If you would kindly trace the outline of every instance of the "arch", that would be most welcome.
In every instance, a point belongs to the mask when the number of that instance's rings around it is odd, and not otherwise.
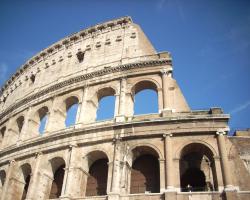
[[[96,115],[96,120],[102,120],[112,118],[114,117],[115,107],[115,96],[116,92],[114,88],[110,87],[105,87],[98,90],[96,96],[96,108],[97,106]]]
[[[158,86],[153,81],[149,80],[142,80],[138,82],[132,87],[132,93],[134,105],[134,113],[137,114],[157,113],[158,113],[159,108],[158,101]],[[145,106],[146,102],[147,104],[149,101],[151,106]]]
[[[65,126],[68,127],[74,125],[76,121],[77,115],[79,104],[79,98],[75,96],[71,96],[69,97],[64,100],[66,116],[65,119]]]
[[[1,127],[0,132],[0,147],[2,147],[3,142],[6,131],[6,126],[2,126],[4,127]]]
[[[212,153],[214,157],[218,157],[219,156],[216,150],[208,143],[204,141],[200,140],[192,140],[194,141],[189,141],[179,146],[180,147],[176,150],[175,155],[175,159],[180,159],[181,157],[181,153],[184,147],[189,145],[190,144],[200,144],[206,146]]]
[[[106,195],[107,193],[107,187],[108,167],[108,161],[109,163],[108,156],[102,151],[100,151],[96,150],[98,151],[93,151],[87,154],[85,158],[85,167],[87,167],[87,172],[88,170],[89,175],[87,179],[86,189],[86,193],[85,196],[97,196]]]
[[[131,146],[128,152],[127,159],[127,161],[130,165],[131,166],[134,159],[133,156],[132,157],[130,156],[133,155],[133,151],[136,151],[136,149],[144,148],[144,149],[146,148],[149,154],[151,151],[151,154],[155,156],[161,160],[164,159],[164,158],[160,150],[159,149],[159,148],[152,144],[148,143],[141,143],[139,144],[138,144]]]
[[[133,148],[132,148],[130,152],[131,154],[129,163],[130,162],[132,165],[130,178],[131,176],[130,185],[130,192],[131,194],[138,193],[143,193],[147,192],[152,193],[156,193],[160,192],[160,180],[159,159],[159,155],[157,151],[155,149],[148,146],[137,146]]]
[[[30,181],[32,170],[31,165],[28,163],[26,163],[20,166],[19,179],[23,184],[24,184],[22,188],[19,189],[23,191],[20,191],[21,196],[21,200],[27,199],[26,198],[26,196],[28,192]],[[20,185],[15,186],[17,187]]]
[[[1,192],[5,182],[6,176],[6,172],[4,170],[0,170],[0,192]]]
[[[160,87],[160,86],[157,81],[156,81],[153,79],[146,78],[148,79],[141,79],[134,83],[131,89],[131,93],[134,95],[142,90],[147,89],[151,89],[157,92]]]
[[[47,125],[48,116],[47,118],[49,110],[47,106],[44,106],[42,107],[37,111],[37,115],[36,115],[38,119],[37,118],[38,122],[36,130],[37,129],[39,133],[39,134],[43,134],[46,129],[46,123]]]
[[[180,152],[179,169],[180,167],[180,179],[181,191],[211,191],[218,189],[217,177],[214,160],[214,152],[207,146],[203,144],[199,143],[190,143],[185,145]]]
[[[63,158],[59,157],[56,157],[49,160],[51,168],[51,171],[53,175],[53,180],[51,186],[51,188],[49,194],[49,198],[51,199],[55,198],[59,198],[61,194],[63,183],[64,178],[64,174],[65,162]]]
[[[16,120],[16,122],[18,133],[21,133],[24,123],[24,116],[19,116]]]

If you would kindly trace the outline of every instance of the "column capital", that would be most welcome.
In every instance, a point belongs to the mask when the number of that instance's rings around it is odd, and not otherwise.
[[[44,153],[40,152],[36,152],[35,155],[36,158],[42,155]]]
[[[164,133],[163,136],[163,138],[170,137],[174,136],[173,135],[172,133]]]
[[[10,165],[13,165],[17,162],[14,160],[10,160],[8,161]]]
[[[171,67],[169,68],[165,68],[161,70],[161,74],[164,76],[167,75],[165,76],[172,77],[173,68]]]
[[[220,130],[216,132],[216,135],[219,135],[217,136],[222,135],[226,135],[226,131],[224,131]]]

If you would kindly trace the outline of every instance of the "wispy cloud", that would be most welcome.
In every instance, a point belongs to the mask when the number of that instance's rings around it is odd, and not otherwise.
[[[156,5],[157,9],[161,10],[164,6],[164,5],[166,2],[166,0],[159,0]]]
[[[238,113],[246,109],[250,106],[250,100],[248,100],[248,101],[236,107],[229,112],[229,113],[233,115],[234,114]]]
[[[7,76],[8,68],[7,64],[5,63],[0,63],[0,84],[1,84],[5,81],[7,77],[5,76]]]

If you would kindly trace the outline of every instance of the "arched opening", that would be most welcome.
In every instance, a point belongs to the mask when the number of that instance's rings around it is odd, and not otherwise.
[[[16,121],[19,134],[20,133],[21,133],[24,123],[24,118],[25,117],[21,116],[19,117],[18,117]]]
[[[49,198],[52,199],[59,198],[61,195],[63,183],[64,177],[65,167],[65,163],[63,159],[61,158],[55,158],[51,160],[52,169],[53,173],[53,181],[51,187]]]
[[[134,114],[141,114],[154,113],[158,113],[158,96],[157,87],[153,82],[149,81],[142,81],[138,83],[133,87],[134,101]]]
[[[180,175],[181,191],[185,192],[186,191],[212,191],[217,190],[217,181],[213,156],[213,154],[211,150],[203,144],[194,143],[188,145],[184,147],[181,153],[180,166]]]
[[[39,120],[39,129],[38,127],[39,131],[39,134],[43,134],[46,128],[46,126],[48,118],[48,107],[42,107],[42,108],[38,110]]]
[[[75,124],[78,110],[79,102],[78,98],[74,96],[73,97],[67,98],[65,102],[66,106],[66,113],[65,126],[67,127],[71,126]]]
[[[4,137],[5,136],[6,128],[5,126],[1,128],[0,131],[0,148],[2,146]]]
[[[101,120],[110,119],[114,117],[115,101],[115,90],[112,88],[106,88],[99,90],[97,95],[98,101],[97,107],[98,106],[97,112],[96,116],[97,114],[96,120]]]
[[[4,170],[1,170],[0,173],[0,193],[1,195],[2,191],[5,181],[6,177],[6,174]]]
[[[133,150],[133,162],[131,171],[130,192],[131,194],[140,193],[159,193],[160,191],[160,177],[159,166],[158,155],[156,151],[149,147],[138,147]]]
[[[97,196],[106,195],[107,193],[107,187],[108,167],[108,159],[106,155],[102,152],[100,151],[96,151],[91,153],[86,157],[88,157],[89,175],[87,180],[86,191],[86,196]]]
[[[24,182],[23,190],[21,200],[27,199],[26,198],[28,191],[30,182],[31,174],[31,166],[29,164],[25,164],[21,166],[22,174],[22,182]]]

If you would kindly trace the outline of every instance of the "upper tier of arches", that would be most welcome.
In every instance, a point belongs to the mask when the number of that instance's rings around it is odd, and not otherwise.
[[[107,22],[81,31],[63,39],[40,52],[25,63],[6,83],[2,88],[0,94],[0,111],[5,109],[26,97],[36,93],[38,89],[43,89],[56,83],[76,76],[77,75],[82,75],[104,69],[104,68],[118,66],[119,64],[132,63],[141,59],[139,58],[147,56],[152,58],[156,53],[153,47],[138,25],[132,23],[131,17],[125,17]]]

